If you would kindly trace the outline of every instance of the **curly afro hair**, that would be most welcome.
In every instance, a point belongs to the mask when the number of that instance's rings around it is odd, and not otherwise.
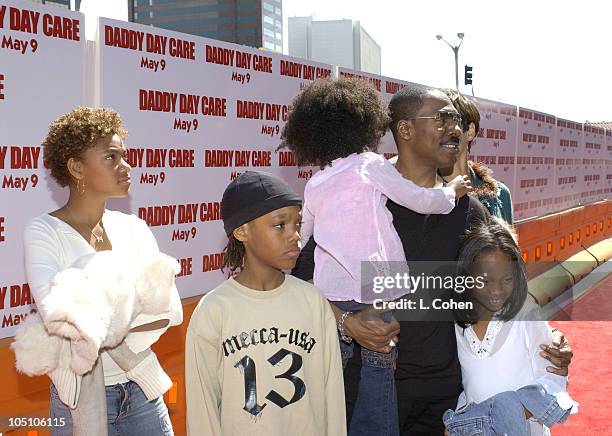
[[[50,124],[47,136],[43,142],[45,166],[49,169],[52,177],[62,188],[70,184],[71,177],[66,165],[70,158],[80,159],[87,149],[91,148],[100,139],[110,134],[118,134],[123,141],[127,136],[127,131],[123,129],[121,117],[114,111],[110,109],[100,109],[85,107],[77,107],[69,113],[61,116]]]
[[[292,107],[282,133],[282,142],[279,148],[287,148],[295,153],[298,166],[313,165],[323,168],[328,165],[335,159],[369,150],[375,151],[388,126],[390,120],[385,102],[377,91],[363,79],[351,78],[319,79],[304,88],[293,100]]]

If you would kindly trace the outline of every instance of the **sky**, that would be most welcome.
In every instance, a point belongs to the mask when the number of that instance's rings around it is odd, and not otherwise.
[[[282,0],[286,48],[287,17],[314,15],[315,20],[338,19],[357,20],[381,47],[382,55],[381,75],[438,87],[455,87],[454,54],[450,47],[435,38],[438,33],[451,43],[458,43],[457,33],[462,31],[466,35],[459,51],[459,78],[461,91],[471,95],[472,89],[463,85],[463,69],[465,64],[473,67],[474,94],[479,97],[518,105],[575,121],[612,121],[612,2],[591,0],[574,1],[526,0],[501,1],[497,0],[371,0]]]

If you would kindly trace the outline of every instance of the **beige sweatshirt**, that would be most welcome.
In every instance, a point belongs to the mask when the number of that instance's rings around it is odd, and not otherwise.
[[[263,435],[267,436],[308,435],[342,436],[346,434],[345,406],[342,369],[335,318],[328,302],[317,288],[297,278],[287,275],[282,285],[270,291],[257,291],[243,286],[231,278],[203,297],[192,315],[186,337],[185,357],[188,435]]]

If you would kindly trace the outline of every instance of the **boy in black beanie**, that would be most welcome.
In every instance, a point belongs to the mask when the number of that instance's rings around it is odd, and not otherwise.
[[[224,262],[231,272],[238,272],[202,298],[191,317],[186,338],[186,356],[187,430],[190,435],[227,435],[231,434],[300,435],[316,434],[333,436],[346,434],[343,380],[335,319],[328,302],[315,286],[282,272],[293,268],[300,251],[301,200],[283,180],[268,173],[247,171],[231,182],[224,192],[221,207],[225,231],[229,239]]]

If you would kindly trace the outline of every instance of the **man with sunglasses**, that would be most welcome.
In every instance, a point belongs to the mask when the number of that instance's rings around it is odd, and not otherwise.
[[[396,382],[399,411],[400,431],[402,435],[441,435],[445,432],[441,416],[446,409],[454,409],[462,389],[460,368],[457,353],[453,321],[419,321],[401,323],[401,334],[397,345]],[[396,168],[406,178],[423,187],[441,186],[444,182],[437,169],[452,167],[457,159],[462,120],[449,98],[441,92],[433,89],[417,86],[403,88],[392,99],[389,105],[392,121],[390,126],[398,151]],[[406,257],[413,275],[419,275],[425,262],[454,262],[457,258],[461,234],[486,219],[488,212],[474,197],[468,195],[459,199],[455,208],[447,215],[421,215],[387,200],[387,207],[393,217],[393,224],[402,242]],[[362,319],[358,313],[340,317],[343,335],[355,340],[354,356],[348,362],[344,375],[348,423],[356,398],[360,379],[361,359],[360,346],[383,353],[390,353],[390,342],[400,331],[399,323]],[[293,274],[305,280],[311,279],[314,268],[314,240],[311,239],[302,250]],[[555,373],[562,375],[567,374],[567,360],[557,359]]]
[[[453,321],[419,321],[401,323],[401,334],[399,338],[396,377],[401,435],[443,435],[442,413],[447,409],[454,409],[462,389],[460,368],[457,355]],[[462,122],[461,117],[446,95],[439,91],[420,87],[410,87],[402,90],[393,97],[389,105],[392,121],[390,126],[398,151],[396,168],[406,178],[423,187],[442,186],[444,182],[437,169],[453,166],[458,156]],[[388,200],[387,207],[392,214],[395,228],[399,235],[413,275],[435,275],[436,263],[455,261],[459,252],[460,237],[466,230],[485,220],[488,214],[482,205],[473,196],[463,196],[448,215],[420,215]],[[351,380],[351,369],[345,372],[345,379]]]

